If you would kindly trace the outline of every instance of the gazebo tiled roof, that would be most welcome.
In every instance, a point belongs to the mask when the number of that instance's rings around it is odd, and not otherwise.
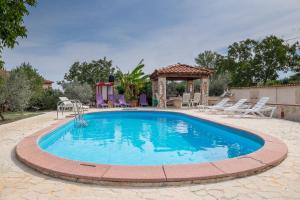
[[[151,79],[155,79],[159,76],[174,77],[193,77],[208,76],[212,74],[213,72],[212,70],[202,67],[190,66],[192,65],[183,64],[177,63],[179,64],[176,64],[165,67],[159,69],[154,71],[150,76]]]

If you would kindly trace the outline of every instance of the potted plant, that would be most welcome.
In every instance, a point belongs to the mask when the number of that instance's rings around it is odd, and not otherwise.
[[[131,107],[137,107],[138,105],[138,98],[134,96],[132,96],[130,100],[130,102],[129,102]]]
[[[128,100],[130,105],[133,107],[139,106],[138,105],[138,97],[140,93],[140,92],[145,86],[146,80],[147,82],[148,76],[146,75],[144,75],[143,70],[144,64],[142,64],[142,60],[133,70],[134,71],[123,74],[123,72],[120,77],[120,87],[121,85],[124,89],[124,92],[126,100]]]

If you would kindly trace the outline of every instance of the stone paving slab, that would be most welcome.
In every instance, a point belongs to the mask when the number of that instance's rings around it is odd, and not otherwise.
[[[76,183],[53,178],[39,173],[24,165],[16,159],[14,151],[16,144],[24,138],[39,130],[59,121],[55,119],[56,113],[52,112],[0,126],[0,200],[13,199],[48,199],[52,200],[61,199],[76,199],[80,200],[91,199],[172,199],[296,199],[300,199],[300,123],[276,119],[238,119],[222,115],[209,115],[195,111],[186,110],[187,113],[238,126],[256,131],[261,131],[276,137],[283,141],[287,145],[289,150],[288,157],[279,165],[263,173],[243,178],[207,184],[195,184],[171,187],[144,187],[140,188],[134,187],[121,187],[94,185]]]

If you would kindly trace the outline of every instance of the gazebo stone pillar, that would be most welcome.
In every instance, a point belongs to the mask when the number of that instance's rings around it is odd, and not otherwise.
[[[204,77],[202,78],[201,91],[201,104],[204,105],[208,105],[208,101],[209,89],[209,79],[208,77]]]
[[[159,104],[159,108],[165,108],[166,106],[166,77],[158,77],[158,88]]]
[[[156,80],[152,80],[152,98],[153,100],[157,98],[156,94],[158,94],[158,81]],[[154,103],[153,101],[152,103]]]
[[[191,94],[193,97],[194,91],[194,81],[192,80],[188,80],[187,83],[187,92]]]

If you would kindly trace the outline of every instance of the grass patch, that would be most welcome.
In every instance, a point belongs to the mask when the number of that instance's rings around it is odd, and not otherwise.
[[[38,111],[38,112],[9,112],[2,113],[5,119],[3,122],[1,119],[0,117],[0,125],[12,122],[23,119],[39,115],[45,113],[43,112]]]

